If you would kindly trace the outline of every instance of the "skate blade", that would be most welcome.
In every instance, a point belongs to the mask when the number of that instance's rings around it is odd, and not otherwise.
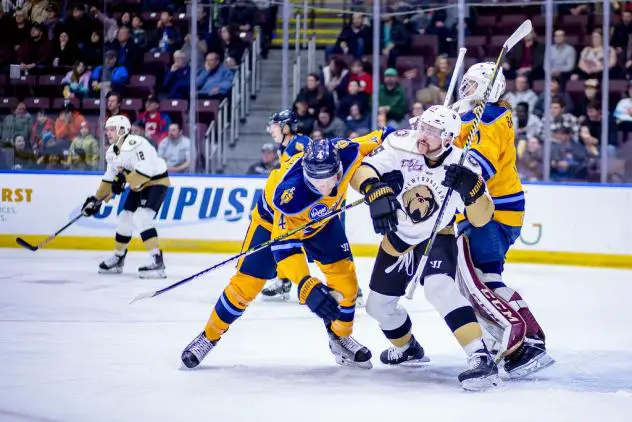
[[[372,363],[370,360],[363,362],[356,362],[339,355],[335,355],[335,359],[338,364],[342,366],[361,369],[371,369],[372,367]]]
[[[357,299],[355,304],[355,308],[363,308],[365,307],[365,303],[364,300],[360,299]]]
[[[511,372],[507,372],[509,378],[514,380],[521,379],[540,371],[554,364],[555,360],[546,353],[522,366],[515,369]]]
[[[484,391],[500,387],[503,383],[498,373],[487,377],[481,378],[474,378],[462,381],[462,388],[467,391]]]
[[[122,272],[122,268],[118,267],[114,267],[116,268],[109,269],[105,269],[99,268],[98,271],[99,274],[121,274]]]
[[[277,294],[268,296],[266,295],[262,295],[262,299],[265,301],[276,302],[282,302],[289,301],[290,297],[290,293],[284,293],[280,295]]]
[[[423,358],[419,359],[415,359],[406,361],[399,364],[388,364],[391,366],[414,367],[421,367],[426,366],[429,362],[430,364],[430,360],[428,357],[424,356]]]
[[[142,279],[162,279],[167,278],[166,274],[165,274],[164,270],[152,270],[148,271],[143,271],[138,273],[138,277]]]

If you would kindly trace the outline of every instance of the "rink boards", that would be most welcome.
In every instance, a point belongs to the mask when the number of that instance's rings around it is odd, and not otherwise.
[[[527,208],[522,234],[510,253],[509,260],[519,262],[624,267],[632,268],[632,226],[629,221],[632,204],[632,186],[598,186],[583,184],[527,184],[525,188]],[[237,253],[249,221],[249,213],[262,193],[265,179],[257,177],[225,177],[177,176],[171,178],[172,183],[164,203],[156,218],[163,248],[168,251]],[[101,175],[80,173],[2,172],[0,176],[0,247],[16,247],[15,236],[24,236],[29,242],[38,242],[55,231],[77,214],[86,197],[95,191]],[[101,208],[96,218],[82,219],[46,247],[61,249],[109,249],[113,247],[116,216],[122,207],[122,198],[117,198]],[[367,207],[362,205],[349,211],[345,217],[346,230],[356,256],[370,256],[375,253],[380,238],[373,233]],[[131,249],[143,249],[140,240],[134,239]],[[359,198],[355,192],[350,191],[349,200]]]

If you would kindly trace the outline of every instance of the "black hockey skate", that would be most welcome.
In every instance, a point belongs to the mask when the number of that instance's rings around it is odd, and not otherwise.
[[[197,367],[208,353],[214,348],[218,341],[213,341],[207,338],[204,331],[194,338],[186,347],[182,353],[181,358],[182,362],[186,367],[191,369]]]
[[[511,379],[520,379],[546,368],[556,362],[547,354],[544,341],[537,338],[529,338],[527,337],[518,349],[504,359],[504,369]]]
[[[123,268],[127,251],[126,249],[122,255],[117,254],[116,252],[109,258],[100,263],[98,272],[101,274],[120,274]]]
[[[282,300],[286,301],[289,300],[292,283],[289,279],[275,279],[266,287],[262,290],[262,294],[268,299]]]
[[[372,355],[369,349],[358,342],[352,336],[343,337],[339,337],[328,328],[329,346],[331,351],[334,356],[337,363],[342,366],[356,367],[366,369],[372,368],[372,364],[370,360]]]
[[[152,261],[149,265],[143,266],[138,269],[139,278],[145,279],[160,278],[166,278],[165,269],[162,252],[161,250],[158,254],[151,254]]]
[[[479,391],[497,387],[503,384],[498,374],[498,368],[492,357],[486,348],[482,348],[471,354],[468,358],[468,369],[460,374],[458,378],[465,390],[474,391]]]
[[[423,347],[418,343],[413,336],[412,339],[406,349],[392,347],[385,350],[380,354],[380,361],[384,364],[390,365],[413,366],[429,362],[429,360],[425,355]]]

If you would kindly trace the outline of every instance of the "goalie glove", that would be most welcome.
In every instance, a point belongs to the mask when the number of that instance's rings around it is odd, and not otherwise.
[[[111,188],[114,195],[120,195],[124,191],[126,182],[126,177],[124,173],[123,172],[119,172],[114,178]]]
[[[299,283],[298,288],[299,302],[308,306],[310,310],[323,319],[327,321],[332,321],[337,320],[340,316],[341,311],[337,299],[332,295],[333,290],[314,277],[307,276]]]
[[[445,177],[442,184],[448,188],[452,188],[459,193],[465,205],[468,206],[475,202],[480,197],[486,192],[486,186],[481,176],[472,171],[466,167],[456,164],[451,164],[445,167],[446,171]]]
[[[397,217],[397,211],[400,206],[393,188],[386,183],[372,179],[364,182],[359,190],[365,195],[365,201],[369,206],[375,232],[378,234],[384,235],[397,229],[398,220]]]
[[[84,215],[89,217],[94,215],[99,212],[101,206],[101,202],[93,195],[94,196],[89,196],[85,201],[82,207],[82,211]]]

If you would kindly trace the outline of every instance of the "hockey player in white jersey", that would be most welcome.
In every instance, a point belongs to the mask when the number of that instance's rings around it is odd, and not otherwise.
[[[148,265],[140,267],[138,271],[141,278],[166,278],[162,252],[159,247],[157,230],[154,226],[154,218],[161,206],[170,183],[166,163],[157,153],[156,149],[144,137],[130,134],[131,125],[126,116],[117,115],[109,118],[105,125],[106,136],[111,145],[106,153],[107,167],[96,193],[85,200],[82,210],[86,216],[92,216],[98,212],[102,201],[107,201],[116,195],[124,194],[126,184],[130,189],[124,197],[123,211],[119,214],[115,237],[114,255],[99,264],[99,274],[122,273],[128,245],[131,241],[136,219],[141,238],[150,255],[151,261]]]
[[[475,160],[467,160],[464,166],[458,165],[462,150],[452,146],[452,141],[460,132],[461,120],[457,113],[446,107],[436,105],[429,108],[417,119],[415,127],[408,130],[400,130],[388,136],[380,148],[364,159],[352,182],[353,186],[364,195],[369,205],[375,231],[384,235],[375,262],[370,282],[370,291],[366,305],[368,314],[377,320],[383,332],[394,346],[382,352],[380,359],[384,364],[412,364],[425,361],[424,350],[412,334],[412,323],[406,311],[398,302],[410,281],[423,283],[426,298],[439,312],[468,356],[468,368],[457,377],[466,390],[479,390],[494,387],[501,383],[497,367],[482,338],[482,331],[472,306],[460,293],[455,283],[457,260],[457,246],[453,222],[458,209],[464,210],[473,224],[485,224],[492,216],[494,207]],[[447,192],[451,186],[454,190],[439,226],[439,231],[430,253],[425,271],[418,265]],[[400,173],[401,185],[394,189],[392,184],[384,183],[385,179],[394,180],[393,173]]]

